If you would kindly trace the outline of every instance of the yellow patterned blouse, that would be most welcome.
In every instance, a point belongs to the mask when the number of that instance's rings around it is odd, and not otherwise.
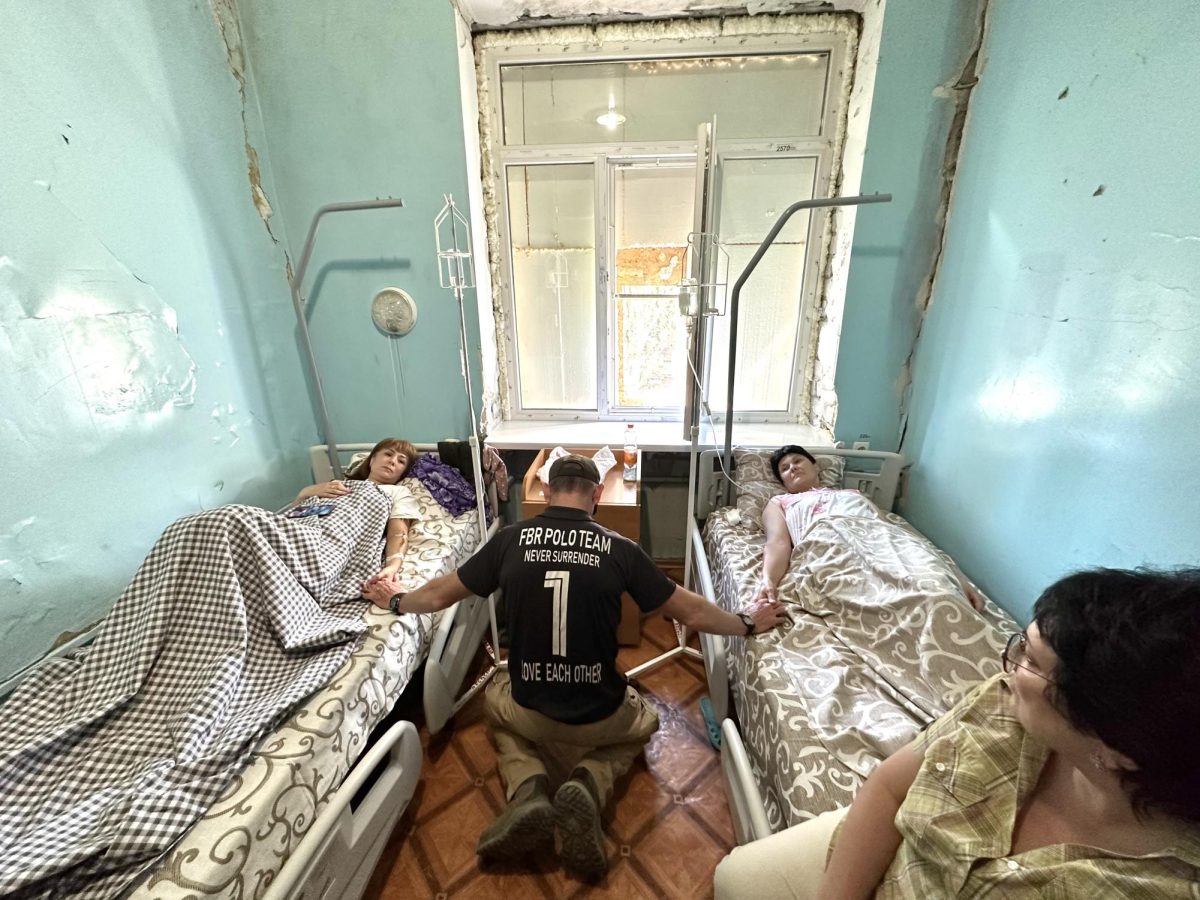
[[[1083,845],[1053,845],[1010,855],[1014,817],[1036,784],[1049,751],[1027,735],[1014,717],[1011,690],[1002,674],[982,684],[916,739],[925,759],[894,821],[904,839],[875,896],[887,900],[895,898],[992,897],[1019,900],[1026,898],[1110,898],[1158,900],[1200,897],[1200,828],[1181,830],[1177,844],[1165,851],[1135,858]]]

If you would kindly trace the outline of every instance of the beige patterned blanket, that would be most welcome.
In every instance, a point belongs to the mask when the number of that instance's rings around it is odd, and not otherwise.
[[[1006,632],[1016,628],[1009,616],[989,601],[979,613],[966,602],[948,557],[891,513],[877,517],[829,516],[814,523],[794,549],[789,570],[780,585],[780,597],[793,614],[792,625],[750,640],[730,639],[730,678],[740,726],[772,827],[777,830],[850,802],[862,781],[880,760],[906,743],[975,684],[997,672]],[[715,514],[709,517],[705,538],[719,604],[734,610],[751,598],[762,569],[764,535]]]

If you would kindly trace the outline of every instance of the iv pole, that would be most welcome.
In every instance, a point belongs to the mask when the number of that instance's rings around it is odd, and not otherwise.
[[[487,529],[481,460],[481,444],[468,363],[466,321],[464,295],[465,290],[474,288],[473,253],[469,223],[457,208],[452,194],[445,194],[443,207],[434,219],[434,227],[440,286],[452,291],[458,306],[459,318],[460,364],[468,401],[471,429],[470,442],[481,546],[487,539]],[[498,629],[494,593],[487,598],[491,628],[493,665],[455,702],[451,715],[475,695],[506,662],[499,659]]]

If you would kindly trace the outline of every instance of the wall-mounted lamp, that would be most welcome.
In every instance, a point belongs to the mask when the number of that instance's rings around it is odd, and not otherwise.
[[[626,116],[617,112],[615,108],[615,97],[610,93],[608,108],[607,111],[596,118],[597,123],[611,130],[616,128],[626,122]]]
[[[609,129],[614,129],[626,122],[626,116],[623,115],[610,108],[608,111],[600,115],[596,119],[597,123]]]

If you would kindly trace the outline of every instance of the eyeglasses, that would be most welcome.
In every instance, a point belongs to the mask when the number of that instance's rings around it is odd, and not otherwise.
[[[1027,637],[1023,631],[1011,634],[1002,653],[1002,667],[1005,673],[1012,673],[1014,669],[1021,668],[1052,684],[1052,679],[1023,662],[1028,659],[1027,646]]]

